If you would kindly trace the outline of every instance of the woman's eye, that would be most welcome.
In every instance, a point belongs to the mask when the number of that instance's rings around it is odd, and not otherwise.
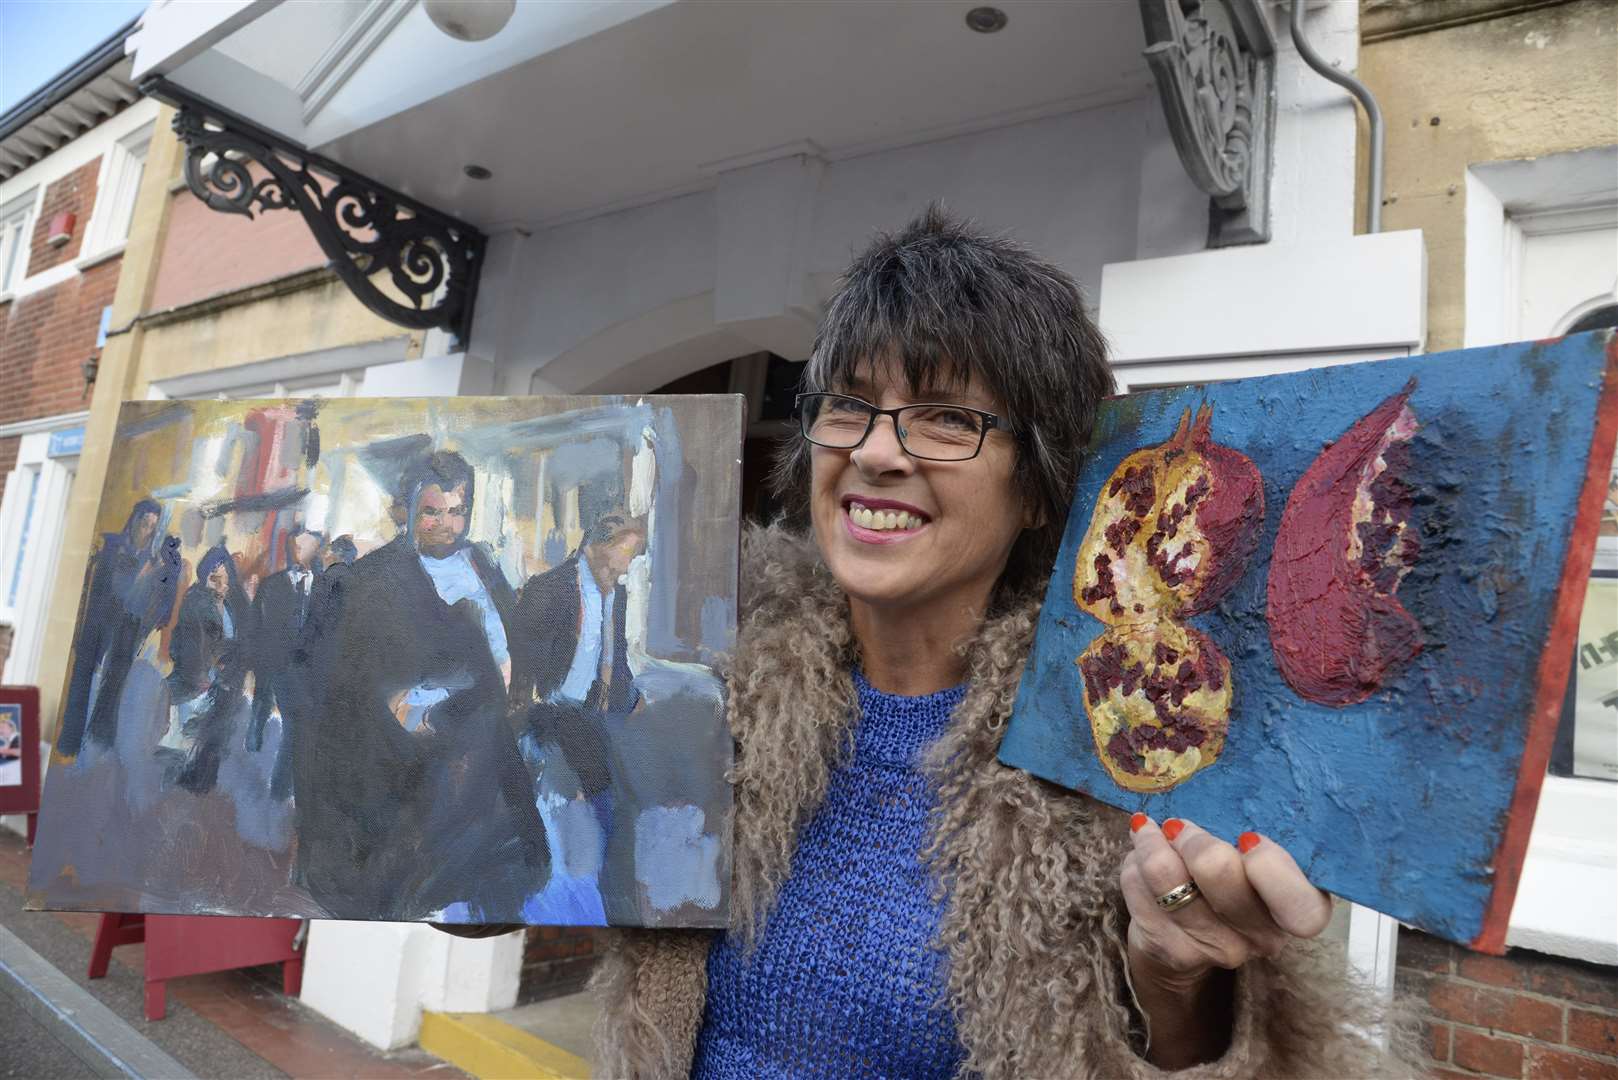
[[[975,414],[958,409],[939,408],[922,411],[915,422],[926,423],[940,428],[964,431],[976,431],[978,424]]]

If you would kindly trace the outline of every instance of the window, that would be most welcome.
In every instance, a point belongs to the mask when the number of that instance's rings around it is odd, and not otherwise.
[[[0,207],[0,294],[12,292],[25,275],[30,245],[30,232],[35,193],[29,192]]]
[[[1618,145],[1532,159],[1471,165],[1467,176],[1465,345],[1473,346],[1544,338],[1609,325],[1618,293]],[[1618,712],[1618,656],[1602,620],[1610,620],[1614,571],[1618,569],[1618,503],[1609,503],[1598,542],[1562,724],[1541,792],[1506,943],[1603,964],[1618,964],[1618,864],[1613,845],[1613,822],[1618,819],[1618,782],[1611,735]]]
[[[201,395],[215,397],[220,400],[308,398],[335,398],[356,396],[364,373],[363,369],[356,371],[346,371],[316,375],[304,378],[241,385]]]
[[[26,470],[28,474],[27,495],[17,546],[17,551],[13,566],[5,605],[7,609],[15,609],[22,580],[25,560],[28,550],[28,541],[37,501],[41,472],[40,468],[34,467]]]
[[[92,220],[84,248],[86,256],[94,256],[117,248],[127,241],[153,129],[150,124],[114,143],[108,150]]]

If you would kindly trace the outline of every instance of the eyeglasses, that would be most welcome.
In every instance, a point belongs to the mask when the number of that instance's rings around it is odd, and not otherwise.
[[[901,446],[912,458],[940,461],[958,461],[976,458],[990,429],[1011,430],[1007,420],[992,413],[963,406],[938,403],[917,404],[883,410],[859,398],[833,393],[802,393],[794,399],[803,437],[812,443],[829,448],[851,450],[861,446],[875,426],[878,416],[891,417]]]

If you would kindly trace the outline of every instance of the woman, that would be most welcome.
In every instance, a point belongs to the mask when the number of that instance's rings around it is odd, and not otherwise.
[[[730,678],[730,718],[737,741],[733,919],[728,933],[624,931],[599,967],[601,1076],[856,1076],[1120,1077],[1191,1068],[1186,1076],[1367,1076],[1407,1071],[1349,1031],[1370,1022],[1354,993],[1306,941],[1326,927],[1331,907],[1277,844],[1248,833],[1239,850],[1190,823],[1125,815],[996,762],[1065,520],[1080,456],[1097,403],[1114,388],[1101,341],[1070,278],[1013,244],[979,235],[932,209],[897,235],[881,238],[854,262],[826,312],[804,380],[802,439],[786,448],[775,481],[812,529],[806,537],[778,527],[746,537],[742,626]]]

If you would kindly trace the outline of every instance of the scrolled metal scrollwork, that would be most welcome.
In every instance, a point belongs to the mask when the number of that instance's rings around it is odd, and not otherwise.
[[[1268,239],[1267,211],[1274,84],[1275,41],[1255,0],[1139,0],[1149,45],[1144,54],[1157,82],[1168,125],[1183,164],[1193,181],[1211,197],[1210,246]]]
[[[465,342],[469,328],[475,283],[486,238],[479,231],[293,149],[271,145],[267,137],[203,115],[191,106],[182,106],[175,115],[173,129],[187,148],[183,174],[190,190],[213,210],[252,217],[264,211],[291,209],[299,211],[334,270],[362,304],[381,317],[413,329],[444,328]],[[383,275],[392,292],[374,280]]]

